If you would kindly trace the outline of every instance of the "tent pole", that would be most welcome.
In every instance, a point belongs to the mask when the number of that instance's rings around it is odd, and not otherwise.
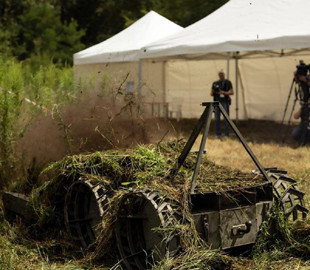
[[[227,62],[226,71],[227,77],[226,75],[227,79],[229,79],[230,73],[230,54],[228,51],[227,56]]]
[[[238,95],[238,82],[239,78],[238,73],[238,52],[236,53],[235,62],[235,77],[236,75],[235,82],[235,89],[236,95],[235,93],[236,99],[236,109],[235,107],[236,113],[236,122],[238,122],[239,118],[239,112]]]
[[[164,113],[163,117],[166,119],[168,119],[169,115],[169,104],[167,103],[166,88],[166,67],[167,61],[163,61],[163,104],[164,102],[163,107],[163,113]]]
[[[138,106],[138,110],[140,110],[141,96],[141,89],[142,73],[142,61],[143,60],[139,59],[138,64],[138,97],[137,102]]]
[[[242,97],[243,107],[245,118],[245,120],[248,120],[248,116],[247,111],[245,100],[245,91],[243,79],[242,74],[240,70],[240,66],[238,64],[238,70],[237,70],[240,82],[241,90]]]

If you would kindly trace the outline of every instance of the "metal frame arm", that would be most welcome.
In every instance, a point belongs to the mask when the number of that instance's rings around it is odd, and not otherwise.
[[[206,107],[193,131],[192,132],[175,165],[171,171],[170,175],[172,179],[176,176],[180,168],[184,163],[185,160],[192,148],[196,140],[203,128],[204,128],[204,131],[199,150],[192,179],[191,188],[191,193],[193,194],[196,186],[196,182],[198,175],[203,153],[210,126],[212,115],[212,113],[217,106],[225,119],[229,124],[232,129],[247,152],[259,170],[268,182],[270,180],[264,168],[260,163],[252,151],[249,147],[245,140],[236,126],[232,121],[227,113],[223,107],[219,102],[206,102],[201,105]]]
[[[250,156],[253,161],[259,170],[268,182],[270,180],[264,168],[260,163],[252,151],[249,147],[244,138],[236,126],[232,121],[227,113],[223,107],[220,103],[215,103],[214,106],[218,106],[225,119],[229,124],[237,136],[239,140],[242,144],[245,149]],[[204,105],[205,103],[201,104]]]
[[[205,109],[200,118],[197,124],[193,130],[189,138],[180,155],[177,161],[170,174],[172,178],[177,174],[180,168],[183,164],[185,160],[192,148],[196,140],[202,129],[208,114],[208,108],[205,108]]]

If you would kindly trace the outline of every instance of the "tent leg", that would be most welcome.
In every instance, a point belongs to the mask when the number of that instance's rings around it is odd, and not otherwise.
[[[163,61],[163,106],[164,118],[167,119],[168,119],[169,115],[168,117],[169,111],[169,106],[167,102],[166,84],[166,67],[167,61]]]
[[[226,75],[227,79],[231,78],[230,77],[230,54],[228,51],[227,56],[227,65],[226,70],[227,68]]]
[[[242,101],[243,108],[244,112],[245,120],[248,120],[248,116],[245,100],[245,90],[243,81],[242,74],[240,70],[240,65],[238,65],[238,70],[237,70],[240,82],[241,87]]]
[[[139,59],[138,64],[138,98],[137,102],[138,106],[138,110],[140,110],[141,100],[141,90],[142,74],[142,61],[143,60]]]
[[[238,82],[239,78],[238,73],[238,59],[236,56],[235,61],[235,77],[236,75],[235,84],[235,89],[236,95],[235,93],[236,99],[236,109],[235,107],[236,113],[236,122],[240,121],[239,120],[239,106],[238,99],[239,101],[238,93],[239,95],[238,90],[239,92],[238,87]]]

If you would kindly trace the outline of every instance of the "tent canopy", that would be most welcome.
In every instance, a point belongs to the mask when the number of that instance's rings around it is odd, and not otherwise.
[[[143,58],[150,58],[191,54],[201,54],[221,52],[254,51],[274,50],[283,49],[298,49],[310,47],[310,19],[309,15],[310,5],[310,0],[230,0],[229,2],[208,16],[184,29],[185,30],[145,46]]]
[[[108,62],[117,62],[138,61],[140,57],[142,47],[157,40],[164,38],[183,29],[182,27],[174,23],[153,11],[151,11],[130,26],[114,36],[96,45],[74,54],[74,65],[99,63]]]
[[[230,0],[229,2],[208,16],[194,24],[184,29],[153,12],[148,14],[120,33],[104,42],[78,53],[74,56],[75,72],[76,78],[89,79],[99,90],[107,84],[114,97],[125,79],[137,85],[139,100],[145,104],[151,104],[153,113],[153,106],[165,107],[170,116],[180,112],[184,118],[200,117],[202,109],[200,105],[202,101],[211,101],[210,90],[213,82],[217,77],[217,70],[227,67],[227,76],[234,79],[235,99],[232,103],[231,111],[236,110],[236,119],[256,119],[281,120],[296,66],[301,57],[306,63],[310,63],[310,33],[308,12],[310,8],[310,0]],[[164,20],[168,26],[157,22],[153,29],[149,20],[151,15]],[[230,62],[231,54],[235,59],[234,63]],[[283,48],[285,57],[281,57]],[[172,31],[168,31],[170,24]],[[289,108],[293,107],[290,101]],[[113,63],[106,65],[107,61]]]

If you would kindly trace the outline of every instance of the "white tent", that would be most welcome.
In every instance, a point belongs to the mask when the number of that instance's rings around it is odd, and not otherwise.
[[[109,100],[108,104],[124,104],[127,93],[138,93],[138,101],[143,101],[147,108],[148,112],[157,115],[163,116],[164,112],[164,101],[165,97],[162,85],[164,80],[163,69],[163,63],[154,61],[143,61],[143,67],[140,60],[142,52],[141,48],[150,43],[168,36],[184,29],[153,11],[151,11],[124,30],[112,37],[96,45],[74,54],[75,79],[80,86],[79,88],[90,89],[94,92],[100,92],[100,96],[104,96],[106,101]],[[140,95],[142,88],[143,96]]]
[[[183,28],[165,18],[153,11],[151,11],[130,26],[114,36],[96,45],[74,54],[74,64],[77,65],[86,64],[118,62],[138,61],[141,53],[141,48],[147,44],[175,33],[183,29]]]
[[[170,66],[182,60],[168,60],[171,59],[187,59],[187,69],[192,68],[202,75],[191,71],[192,75],[186,75],[184,70],[172,66],[172,70],[179,70],[178,75],[175,71],[171,72],[178,77],[179,85],[185,85],[180,81],[187,76],[191,81],[191,85],[200,85],[200,90],[193,93],[189,88],[180,93],[186,100],[190,100],[195,95],[197,105],[198,99],[204,100],[206,90],[202,84],[210,86],[213,79],[209,78],[207,82],[202,80],[207,73],[212,73],[212,77],[216,80],[216,72],[226,65],[226,58],[236,58],[236,64],[230,65],[229,74],[235,76],[235,90],[239,85],[244,90],[242,95],[237,91],[235,106],[238,112],[243,108],[240,117],[260,118],[276,120],[281,120],[284,107],[292,81],[294,71],[299,59],[303,59],[306,63],[310,61],[309,49],[310,45],[310,0],[230,0],[229,2],[205,18],[191,25],[180,32],[146,46],[143,50],[143,58],[155,58],[170,62]],[[171,85],[166,85],[167,91],[172,96],[171,101],[178,95],[177,90]],[[188,107],[187,113],[193,114],[192,108]],[[222,58],[221,62],[213,60]],[[238,103],[243,105],[238,109]],[[205,68],[197,68],[199,65]],[[185,91],[188,96],[184,97]]]
[[[223,52],[250,51],[257,51],[279,49],[292,49],[309,48],[310,40],[310,19],[309,15],[310,5],[310,1],[306,0],[232,0],[208,16],[186,28],[180,33],[171,36],[163,40],[155,42],[146,48],[148,57],[165,56],[191,54],[199,54]]]

